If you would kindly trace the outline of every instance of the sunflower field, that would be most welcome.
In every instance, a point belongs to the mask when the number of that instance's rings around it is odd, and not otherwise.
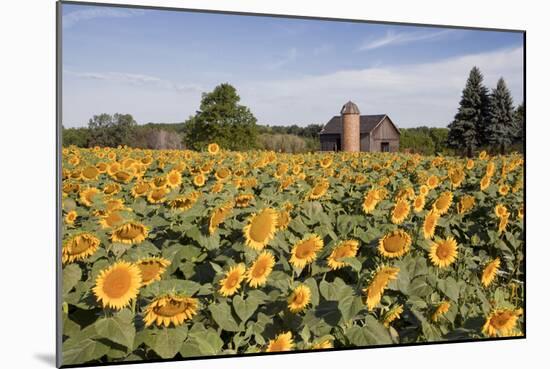
[[[228,152],[211,143],[204,152],[122,148],[62,148],[62,267],[63,365],[209,356],[299,350],[309,350],[486,338],[524,335],[524,210],[523,197],[524,159],[520,154],[493,157],[482,151],[475,159],[395,153],[326,153],[286,154],[264,151]]]

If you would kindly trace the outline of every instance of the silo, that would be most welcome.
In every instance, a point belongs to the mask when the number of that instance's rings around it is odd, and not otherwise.
[[[360,152],[360,112],[356,104],[350,101],[348,101],[342,108],[341,112],[342,130],[342,150],[346,152]]]

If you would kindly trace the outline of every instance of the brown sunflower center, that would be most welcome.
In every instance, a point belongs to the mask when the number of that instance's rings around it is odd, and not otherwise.
[[[441,242],[443,243],[439,244],[436,251],[436,255],[437,255],[439,259],[444,259],[448,258],[451,254],[452,252],[452,248],[450,244],[446,242]]]
[[[306,240],[297,246],[295,254],[297,258],[304,259],[302,258],[307,258],[311,256],[315,253],[315,241],[313,240]]]
[[[249,234],[251,239],[257,242],[262,242],[268,238],[270,234],[273,224],[272,225],[273,220],[271,214],[265,211],[255,216],[251,223],[250,228]]]
[[[148,191],[149,189],[149,185],[145,183],[139,183],[141,184],[137,184],[134,188],[136,193],[138,194],[142,194]]]
[[[404,248],[405,248],[407,242],[406,238],[401,235],[397,234],[393,234],[395,235],[391,235],[385,239],[383,245],[384,245],[384,249],[389,252],[396,252],[400,251]]]
[[[91,166],[86,168],[82,171],[82,175],[86,178],[91,179],[96,178],[99,174],[98,168]]]
[[[74,255],[80,254],[81,253],[85,251],[94,246],[94,240],[88,236],[84,235],[80,235],[82,236],[78,236],[71,242],[69,250],[69,254]]]
[[[120,239],[131,240],[132,240],[143,234],[143,229],[141,226],[134,224],[126,224],[126,225],[121,228],[122,229],[117,230],[117,235]]]
[[[302,305],[305,301],[305,294],[302,292],[300,291],[294,294],[292,302],[297,305]]]
[[[235,287],[239,282],[239,278],[240,278],[239,274],[237,272],[233,272],[228,275],[226,280],[224,284],[227,289],[231,289]]]
[[[154,261],[149,261],[147,262],[141,262],[138,266],[141,272],[143,282],[146,283],[157,277],[161,269],[161,265],[158,262]]]
[[[132,284],[132,278],[130,274],[127,270],[123,269],[115,269],[110,272],[105,278],[103,284],[103,292],[110,298],[119,298],[126,294],[130,288]]]
[[[499,313],[492,317],[491,320],[491,325],[497,329],[500,329],[504,327],[509,323],[513,316],[511,312],[506,311],[506,312]]]
[[[108,216],[106,217],[105,218],[105,222],[108,226],[112,227],[120,223],[123,219],[121,215],[117,212],[110,212]]]
[[[267,265],[264,263],[260,263],[256,264],[252,271],[252,276],[256,278],[258,278],[264,275],[267,269]]]
[[[162,306],[158,306],[153,309],[156,315],[167,317],[171,317],[175,316],[184,312],[189,308],[190,304],[185,301],[170,299],[166,305]]]

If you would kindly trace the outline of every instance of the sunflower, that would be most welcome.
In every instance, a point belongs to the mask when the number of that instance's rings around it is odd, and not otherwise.
[[[303,284],[295,288],[292,293],[289,297],[287,301],[289,310],[293,313],[297,313],[303,311],[310,302],[311,300],[311,290],[307,285]]]
[[[503,215],[500,219],[498,227],[498,232],[499,234],[505,231],[508,224],[509,218],[509,214]]]
[[[129,221],[117,227],[111,234],[111,241],[120,243],[129,244],[139,244],[147,238],[149,229],[144,225],[140,223],[132,221]]]
[[[161,279],[161,275],[166,271],[166,269],[171,263],[170,261],[164,258],[160,257],[146,257],[148,258],[143,258],[137,261],[135,264],[140,270],[141,273],[143,286],[145,286],[153,282]]]
[[[265,285],[267,281],[267,278],[272,271],[275,264],[275,259],[273,255],[268,251],[264,251],[259,255],[246,274],[246,278],[248,282],[249,286],[254,288]]]
[[[149,191],[147,195],[147,199],[150,203],[155,204],[160,204],[165,202],[166,200],[166,196],[168,193],[168,189],[164,188],[166,187],[162,187],[160,188],[156,188]]]
[[[364,198],[362,205],[362,208],[365,213],[368,214],[372,213],[376,207],[380,199],[378,190],[372,189],[371,189]]]
[[[489,186],[491,181],[491,177],[486,175],[480,180],[480,190],[482,191],[486,190]]]
[[[105,202],[105,210],[108,212],[119,210],[125,210],[124,201],[121,199],[110,199]]]
[[[486,335],[490,337],[504,336],[508,336],[513,333],[516,327],[517,321],[519,316],[523,314],[521,309],[511,310],[513,309],[497,309],[492,311],[486,319],[486,321],[481,331]]]
[[[381,301],[382,295],[390,281],[397,279],[398,274],[400,269],[396,267],[381,266],[379,267],[367,288],[362,291],[366,293],[366,302],[368,310],[372,310]]]
[[[426,185],[427,185],[429,189],[435,189],[439,184],[439,179],[437,176],[433,175],[431,175],[427,180]]]
[[[410,206],[406,199],[402,199],[397,201],[392,211],[391,217],[391,221],[395,224],[400,224],[406,219],[409,214],[410,210]]]
[[[355,257],[358,250],[359,242],[355,240],[346,240],[339,243],[333,250],[327,259],[329,267],[333,270],[339,269],[348,265],[345,261],[341,261],[340,259],[349,257],[350,258]]]
[[[210,234],[213,234],[224,221],[228,217],[229,217],[233,209],[233,203],[229,202],[224,204],[213,210],[209,220],[209,225],[208,229]]]
[[[277,229],[282,230],[286,229],[290,223],[291,219],[290,215],[290,211],[284,209],[277,212]]]
[[[154,189],[165,189],[168,185],[168,181],[167,176],[155,176],[150,182],[151,187]]]
[[[500,258],[497,257],[497,258],[487,264],[484,269],[482,273],[481,281],[484,287],[488,287],[494,280],[496,276],[500,266],[501,265]]]
[[[458,208],[458,212],[459,214],[463,214],[469,212],[475,205],[475,199],[473,196],[469,195],[466,195],[462,196],[457,206]]]
[[[508,185],[504,184],[500,186],[499,187],[498,191],[501,196],[504,196],[508,194],[510,190],[510,187]]]
[[[484,150],[482,150],[479,154],[479,159],[482,160],[486,159],[487,157],[487,152]]]
[[[430,188],[426,185],[421,185],[419,189],[419,194],[424,197],[427,196],[430,190]]]
[[[256,214],[252,214],[248,219],[248,224],[243,228],[243,232],[245,239],[245,244],[249,247],[256,250],[262,250],[274,237],[277,225],[278,214],[273,208],[265,208]]]
[[[96,200],[97,195],[101,193],[102,192],[98,189],[94,187],[90,187],[80,192],[79,197],[81,203],[86,206],[90,207]]]
[[[292,333],[290,332],[280,333],[275,339],[269,341],[266,352],[274,352],[289,351],[293,349],[294,343],[292,337]]]
[[[505,205],[501,204],[497,204],[494,210],[497,217],[500,218],[507,216],[508,216],[509,213]]]
[[[317,341],[319,342],[313,344],[311,347],[311,349],[316,350],[325,349],[329,349],[334,347],[332,341],[328,339],[324,339],[326,340]]]
[[[221,279],[219,283],[220,287],[219,291],[221,295],[226,297],[234,295],[240,287],[243,280],[244,280],[246,271],[244,264],[240,263],[236,265],[231,267],[225,274],[225,278]]]
[[[470,170],[474,168],[475,163],[474,160],[470,159],[469,158],[466,164],[466,169]]]
[[[433,209],[441,215],[442,215],[446,214],[450,207],[452,203],[453,197],[453,193],[449,191],[447,191],[442,193],[434,203],[433,205]]]
[[[213,155],[215,155],[219,153],[220,149],[219,145],[216,143],[210,143],[207,148],[208,152]]]
[[[186,195],[179,196],[169,202],[169,207],[176,210],[185,211],[191,208],[197,201],[200,196],[200,192],[192,192]]]
[[[486,168],[486,176],[491,177],[492,177],[495,171],[495,165],[494,161],[489,161]]]
[[[105,229],[112,228],[124,222],[125,218],[123,217],[119,211],[108,211],[104,216],[103,214],[99,220],[99,223],[102,229]]]
[[[220,167],[214,174],[215,176],[218,181],[223,181],[228,179],[231,174],[231,172],[228,168],[224,167]]]
[[[77,212],[73,210],[67,213],[64,218],[65,223],[69,225],[73,225],[78,216]]]
[[[452,188],[456,188],[460,186],[462,183],[465,177],[465,175],[464,171],[460,168],[457,168],[450,170],[448,176],[451,182]]]
[[[322,168],[328,168],[332,165],[332,161],[333,161],[331,157],[330,156],[326,156],[320,160],[319,163]]]
[[[442,301],[437,306],[432,314],[431,319],[433,322],[437,322],[441,316],[448,312],[451,306],[450,302],[446,301]]]
[[[291,254],[290,262],[294,267],[299,268],[304,268],[308,264],[314,261],[317,256],[317,252],[324,246],[323,240],[319,236],[315,235],[310,235],[299,241],[294,245]]]
[[[458,254],[458,249],[456,240],[451,236],[443,240],[441,239],[435,242],[433,242],[429,253],[429,257],[433,264],[439,268],[443,268],[448,266],[453,263],[456,259]]]
[[[113,195],[121,191],[121,186],[117,183],[113,182],[108,184],[103,187],[103,193],[107,195]]]
[[[248,207],[253,199],[254,199],[254,195],[252,194],[240,194],[242,195],[238,195],[235,199],[235,206],[239,208],[243,208]]]
[[[518,208],[517,212],[517,216],[519,219],[523,219],[524,217],[524,206],[522,205]]]
[[[90,233],[86,232],[82,232],[73,236],[63,243],[62,252],[62,263],[71,263],[75,261],[83,260],[94,254],[97,250],[100,244],[100,240],[94,235]]]
[[[121,309],[129,304],[131,300],[137,297],[142,281],[140,271],[138,267],[130,263],[124,261],[120,261],[101,271],[97,277],[93,291],[96,297],[97,301],[102,303],[103,307],[109,307],[115,309]]]
[[[423,226],[422,229],[423,231],[423,235],[425,239],[432,239],[434,236],[437,224],[439,220],[440,216],[438,212],[433,210],[429,212],[428,212],[424,220]]]
[[[88,166],[82,170],[81,175],[84,180],[96,180],[98,177],[100,173],[98,169],[94,166]]]
[[[180,172],[174,169],[167,174],[166,178],[166,182],[167,186],[173,189],[178,187],[181,185],[182,181],[182,176]]]
[[[400,317],[404,310],[403,305],[399,304],[391,309],[385,314],[383,319],[383,323],[386,328],[388,328],[392,322],[400,318]]]
[[[113,174],[113,176],[112,176],[116,181],[124,183],[129,183],[133,178],[135,174],[129,167],[127,170],[120,170]]]
[[[145,308],[143,321],[144,321],[146,327],[155,324],[159,327],[169,327],[171,323],[175,326],[178,326],[191,319],[197,314],[198,302],[196,298],[171,293],[156,298]]]
[[[387,234],[379,240],[378,250],[381,255],[388,258],[395,258],[400,257],[407,253],[410,249],[411,243],[412,245],[412,240],[409,234],[402,230],[399,229]]]
[[[146,182],[141,181],[136,183],[135,183],[131,190],[131,195],[135,198],[146,195],[152,187]]]
[[[205,176],[201,173],[199,174],[198,174],[193,178],[193,182],[195,186],[200,187],[204,186],[206,180]]]
[[[414,199],[413,204],[413,211],[417,213],[422,211],[424,207],[425,203],[425,198],[423,195],[419,195]]]
[[[320,181],[312,188],[308,196],[308,199],[313,200],[318,199],[324,196],[328,190],[329,186],[329,185],[328,181]]]

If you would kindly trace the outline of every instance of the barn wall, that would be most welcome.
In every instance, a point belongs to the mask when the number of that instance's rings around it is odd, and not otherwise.
[[[380,152],[382,142],[388,142],[389,146],[390,152],[395,152],[399,151],[399,141],[400,135],[399,133],[388,119],[386,116],[382,122],[371,134],[370,144],[371,152]]]
[[[340,151],[341,147],[340,146],[340,135],[336,134],[323,134],[321,135],[320,136],[320,150],[323,151],[333,151],[334,149],[334,145],[336,145]]]
[[[360,151],[364,152],[368,152],[370,148],[370,135],[367,133],[362,133],[360,139]]]

